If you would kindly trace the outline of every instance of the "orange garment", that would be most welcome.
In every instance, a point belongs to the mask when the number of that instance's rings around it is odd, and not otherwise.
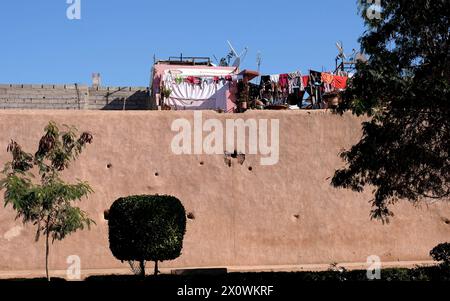
[[[325,84],[329,84],[331,85],[333,83],[334,79],[334,75],[327,73],[322,73],[321,78],[323,83],[324,82]]]

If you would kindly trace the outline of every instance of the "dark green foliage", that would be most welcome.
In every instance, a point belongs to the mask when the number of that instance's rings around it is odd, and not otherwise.
[[[366,270],[357,270],[341,272],[334,271],[312,272],[295,272],[291,273],[287,272],[241,273],[230,273],[223,275],[162,275],[157,278],[150,276],[145,279],[150,284],[179,288],[187,284],[194,287],[218,287],[224,285],[270,285],[279,288],[287,284],[296,284],[301,285],[302,282],[324,281],[333,282],[358,281],[450,281],[450,269],[438,266],[430,267],[417,267],[413,269],[399,268],[382,269],[380,280],[368,280]],[[107,281],[118,282],[142,280],[135,276],[124,276],[114,275],[112,276],[92,276],[87,278],[86,281]]]
[[[159,261],[174,260],[180,256],[182,248],[184,235],[186,230],[186,213],[184,208],[180,201],[176,198],[171,196],[132,196],[118,199],[112,206],[109,212],[108,222],[109,226],[109,236],[110,248],[114,256],[118,259],[124,261]]]
[[[65,126],[65,131],[60,131],[58,127],[53,121],[46,126],[44,135],[40,140],[38,150],[34,156],[25,152],[17,142],[11,141],[6,150],[12,154],[12,160],[6,163],[3,172],[4,178],[0,180],[0,189],[5,191],[4,196],[5,206],[11,205],[16,212],[16,218],[22,218],[23,223],[33,223],[36,227],[36,242],[42,233],[46,240],[46,265],[47,277],[49,281],[48,270],[49,238],[53,241],[64,239],[67,235],[90,226],[94,221],[90,219],[84,211],[77,207],[73,206],[73,202],[79,201],[93,191],[88,183],[80,181],[74,184],[67,184],[60,177],[60,173],[69,167],[69,164],[77,158],[86,145],[92,143],[92,134],[85,132],[77,138],[76,134],[77,130],[73,127]]]
[[[363,270],[359,270],[347,271],[343,273],[334,271],[312,272],[274,272],[252,273],[230,273],[222,275],[161,275],[157,277],[151,276],[146,277],[145,281],[148,285],[148,289],[153,290],[157,287],[162,287],[164,292],[170,289],[177,289],[186,285],[193,287],[219,287],[229,285],[243,285],[247,286],[254,285],[258,286],[265,285],[274,286],[277,290],[291,284],[300,285],[305,282],[325,281],[329,282],[358,281],[419,281],[450,281],[450,270],[448,267],[436,266],[430,267],[417,267],[412,269],[398,268],[383,269],[381,272],[381,280],[367,280],[367,271]],[[137,281],[142,284],[142,278],[132,275],[104,275],[102,276],[91,276],[85,279],[89,282],[132,282]],[[6,281],[41,281],[41,279],[11,279]]]
[[[435,261],[437,261],[441,262],[446,265],[449,265],[450,267],[450,243],[442,243],[444,244],[440,244],[431,250],[430,255]]]
[[[372,217],[388,221],[393,214],[389,209],[390,205],[403,198],[415,203],[424,198],[447,199],[450,195],[450,0],[421,0],[417,1],[397,0],[382,0],[381,5],[381,20],[367,20],[365,6],[361,11],[367,25],[367,30],[360,39],[362,50],[369,56],[368,63],[359,63],[354,77],[350,83],[339,112],[349,110],[358,115],[366,114],[372,117],[370,121],[363,123],[363,136],[360,142],[341,155],[347,163],[347,167],[335,173],[332,183],[335,187],[349,188],[359,192],[369,185],[375,188],[374,195]]]

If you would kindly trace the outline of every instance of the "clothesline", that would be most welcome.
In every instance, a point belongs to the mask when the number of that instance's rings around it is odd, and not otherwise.
[[[303,90],[309,86],[311,80],[313,80],[315,85],[320,85],[324,84],[325,92],[330,92],[334,89],[343,90],[347,87],[348,76],[336,75],[330,72],[319,72],[310,70],[310,75],[302,75],[300,71],[289,73],[274,74],[270,75],[265,75],[261,76],[261,86],[270,78],[271,83],[280,84],[282,87],[286,85],[286,80],[295,80],[296,77],[301,78],[301,90]],[[312,76],[313,73],[316,76]]]

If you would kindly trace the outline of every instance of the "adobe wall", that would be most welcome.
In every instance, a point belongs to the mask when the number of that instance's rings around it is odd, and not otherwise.
[[[176,155],[171,152],[171,141],[175,134],[171,130],[172,121],[179,118],[193,119],[193,112],[162,112],[154,111],[134,112],[70,111],[0,111],[0,165],[10,159],[5,147],[11,139],[16,139],[28,152],[34,152],[43,129],[49,120],[77,126],[79,130],[90,130],[94,136],[94,144],[88,147],[66,176],[69,181],[78,178],[88,181],[96,192],[81,204],[98,224],[88,231],[77,232],[62,242],[56,242],[51,250],[50,269],[67,269],[66,259],[70,254],[81,257],[82,270],[127,268],[127,264],[116,261],[109,250],[107,224],[102,213],[119,197],[134,194],[172,194],[182,199],[187,211],[194,214],[195,219],[189,220],[182,255],[177,261],[163,263],[161,267],[256,266],[268,266],[365,262],[369,255],[379,255],[383,261],[429,261],[428,251],[436,245],[450,239],[450,205],[441,203],[425,204],[418,208],[404,202],[394,207],[395,217],[390,224],[384,225],[369,218],[371,191],[361,194],[333,188],[329,183],[334,171],[343,165],[338,156],[339,152],[357,142],[361,135],[360,124],[361,120],[350,115],[338,116],[322,111],[257,111],[239,115],[220,114],[213,112],[203,112],[203,119],[216,118],[222,121],[228,118],[280,119],[280,162],[272,166],[261,166],[259,155],[248,155],[242,165],[233,159],[230,166],[225,164],[224,155]],[[44,271],[44,242],[34,243],[34,228],[15,220],[12,208],[0,206],[0,271],[13,273],[28,270]]]

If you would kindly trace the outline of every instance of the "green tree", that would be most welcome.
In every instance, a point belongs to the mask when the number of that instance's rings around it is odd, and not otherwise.
[[[450,18],[450,1],[446,0],[382,0],[380,5],[381,19],[374,18],[374,14],[368,14],[366,9],[371,9],[368,4],[361,4],[361,13],[365,21],[367,30],[360,39],[362,51],[369,56],[368,63],[357,63],[357,71],[350,83],[339,111],[351,110],[354,114],[370,116],[370,120],[363,124],[363,136],[360,142],[341,155],[347,164],[346,168],[336,171],[332,183],[336,187],[350,188],[359,192],[369,185],[375,188],[374,193],[372,217],[388,222],[393,213],[388,207],[401,199],[416,203],[425,198],[444,199],[450,197],[450,97],[449,93],[450,79],[450,50],[449,46]]]
[[[4,196],[5,206],[11,205],[16,212],[18,218],[22,218],[23,223],[31,223],[36,226],[36,241],[38,241],[41,234],[45,235],[45,262],[47,279],[50,280],[48,269],[49,248],[50,238],[52,243],[56,240],[62,240],[68,235],[87,226],[89,228],[94,221],[90,219],[86,213],[79,208],[72,205],[73,202],[79,200],[93,192],[88,183],[80,181],[74,184],[67,184],[60,177],[60,173],[69,167],[70,162],[76,160],[86,145],[92,143],[93,138],[90,133],[84,132],[78,138],[74,127],[65,126],[66,131],[60,131],[54,122],[50,122],[45,129],[45,134],[40,140],[38,149],[34,156],[25,152],[17,142],[11,141],[6,150],[12,154],[12,161],[6,163],[3,172],[5,178],[0,180],[0,188],[5,190]]]
[[[183,240],[186,229],[186,213],[181,201],[172,196],[161,196],[157,195],[151,196],[144,195],[142,196],[133,196],[121,198],[114,202],[110,209],[108,214],[109,236],[110,248],[114,256],[121,261],[136,261],[140,263],[140,270],[141,276],[145,276],[145,261],[155,261],[154,275],[158,274],[158,261],[174,260],[180,256],[183,244]]]

